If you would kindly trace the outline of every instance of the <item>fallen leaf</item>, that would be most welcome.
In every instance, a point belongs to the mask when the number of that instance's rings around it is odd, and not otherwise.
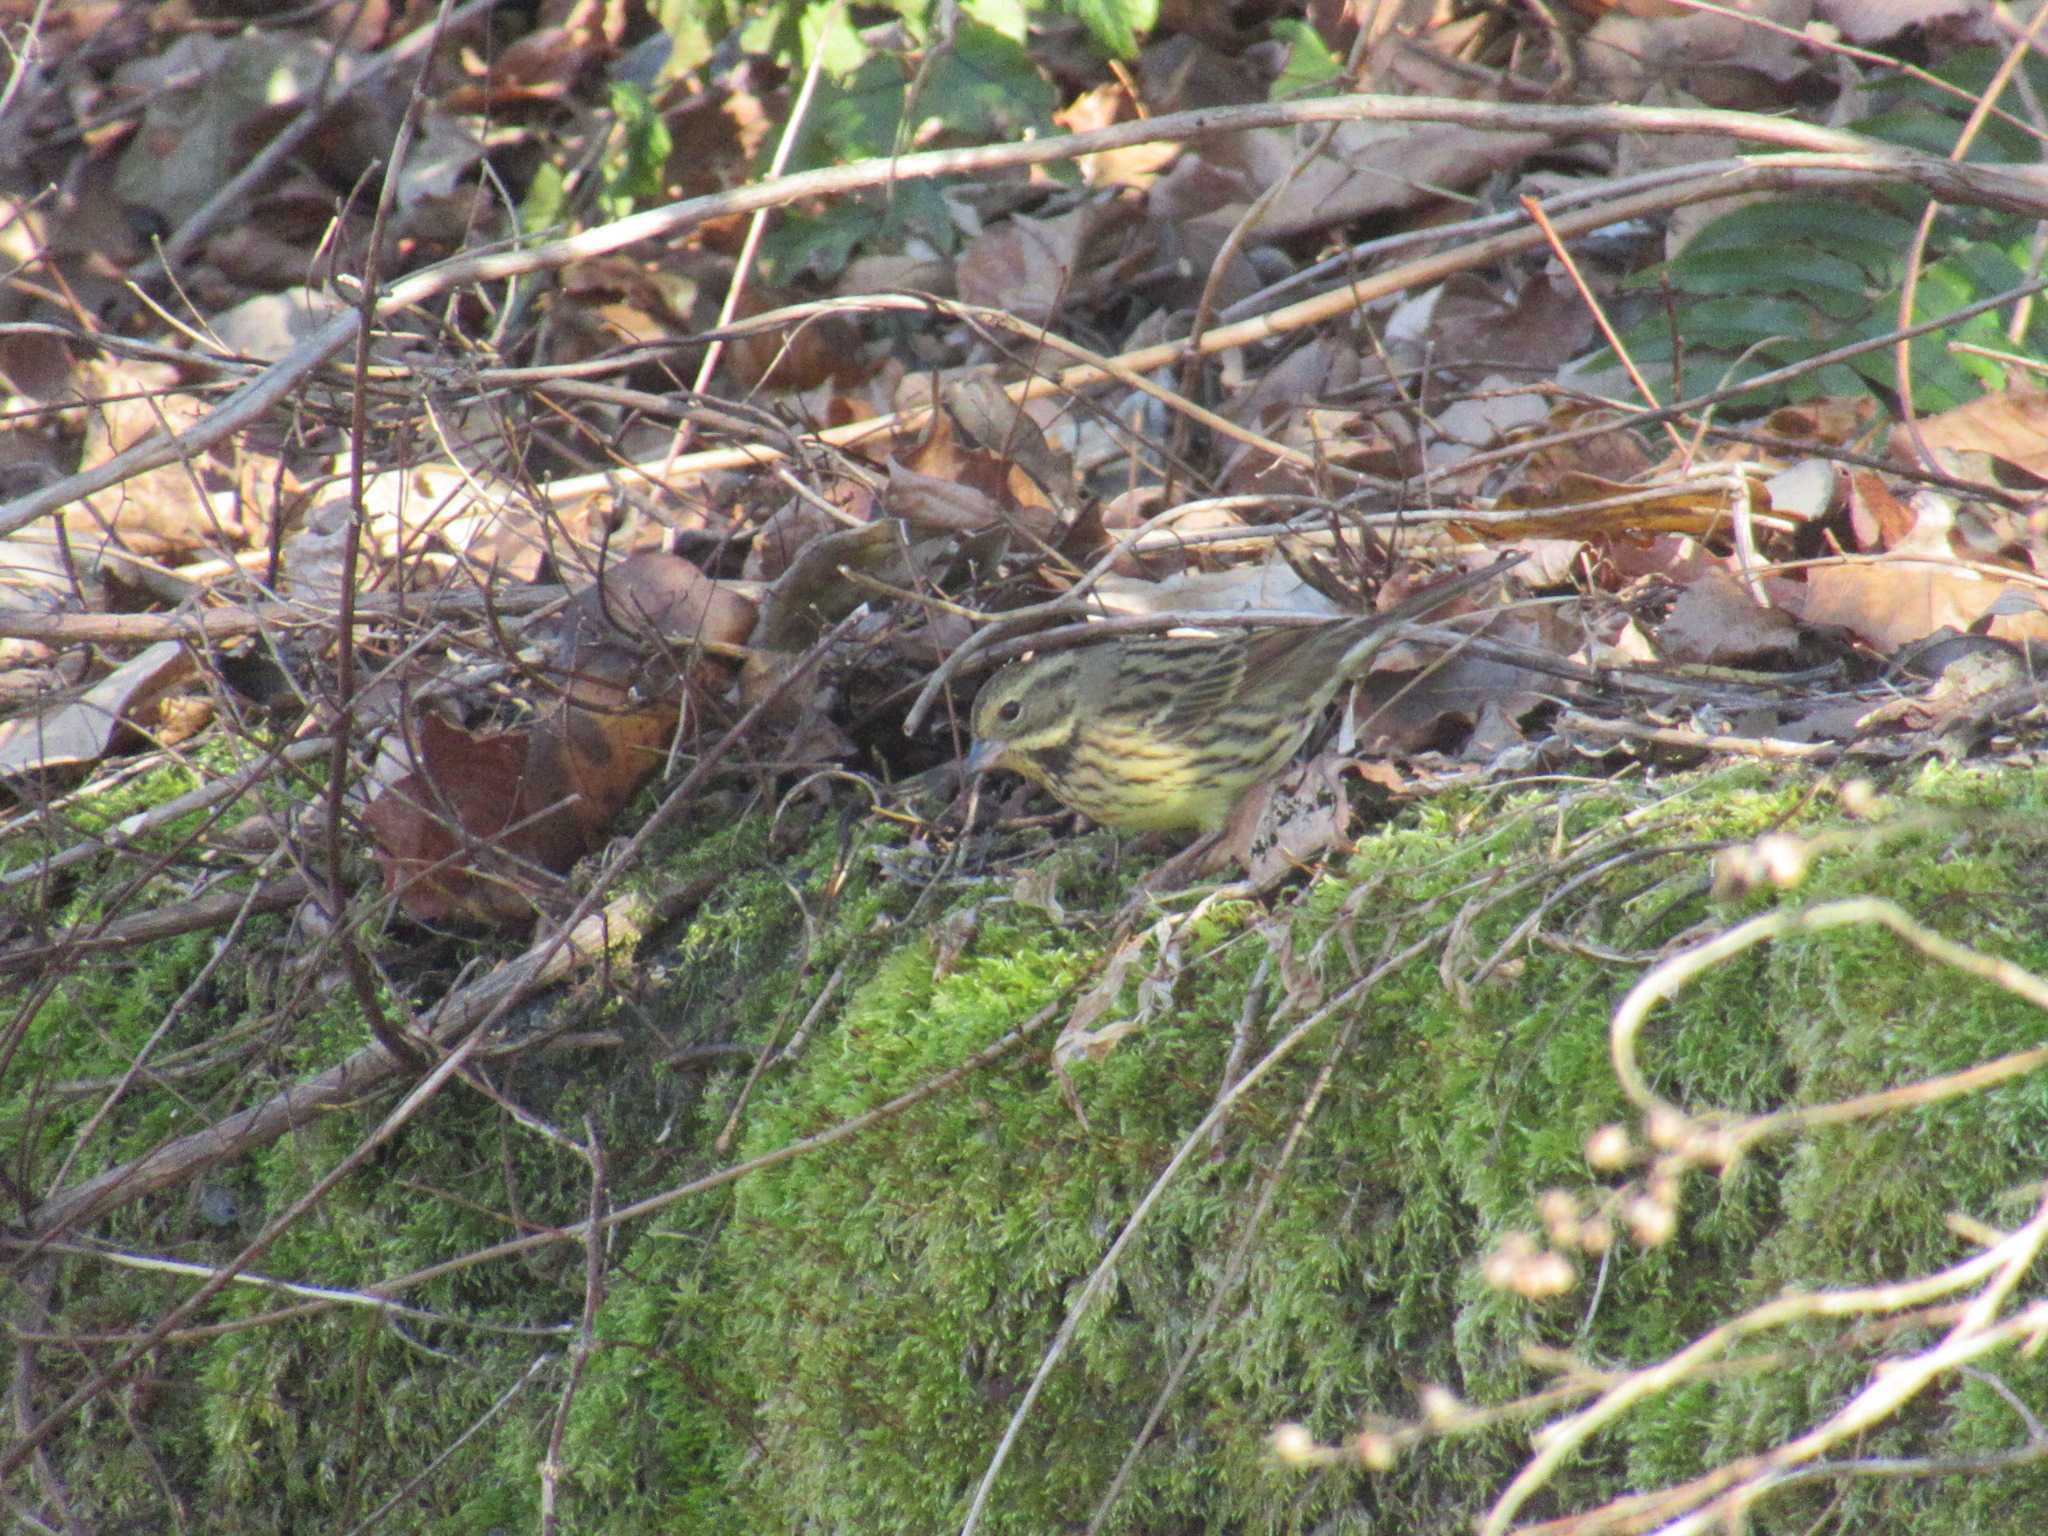
[[[195,666],[190,650],[178,641],[164,641],[153,645],[120,666],[76,698],[56,704],[42,712],[0,722],[0,779],[71,769],[93,764],[106,756],[124,729],[133,724],[154,702],[193,674]]]
[[[1915,525],[1883,559],[1814,569],[1809,575],[1801,617],[1810,625],[1841,625],[1886,655],[1945,626],[1966,631],[2021,584],[1984,576],[1961,566],[1950,541],[1955,518],[1953,502],[1928,492],[1914,498]],[[2016,616],[2002,612],[1991,619],[1991,632],[2003,639],[2048,641],[2048,615],[2037,611]]]
[[[1739,582],[1724,572],[1709,571],[1683,589],[1656,637],[1667,660],[1723,666],[1759,666],[1785,663],[1798,649],[1799,637],[1797,621],[1781,610],[1759,606]]]
[[[1263,889],[1310,865],[1331,851],[1348,852],[1352,845],[1348,832],[1354,816],[1343,782],[1346,760],[1334,754],[1324,754],[1278,778],[1269,786],[1270,794],[1240,860],[1250,880]]]
[[[1982,452],[2041,478],[2048,479],[2048,389],[2016,389],[1986,396],[1919,422],[1919,436],[1931,448],[1956,452]],[[1909,459],[1915,450],[1904,425],[1892,429],[1892,450],[1895,456]]]
[[[1064,214],[1042,219],[1017,214],[974,238],[956,263],[954,277],[959,298],[971,304],[1000,308],[1033,323],[1045,324],[1065,309],[1091,302],[1103,289],[1108,276],[1100,270],[1105,244],[1113,232],[1134,222],[1138,210],[1120,198],[1091,201]]]

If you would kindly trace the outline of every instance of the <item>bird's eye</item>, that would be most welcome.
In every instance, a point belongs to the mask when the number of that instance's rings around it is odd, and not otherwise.
[[[1021,701],[1013,699],[1003,703],[997,711],[997,719],[1003,723],[1014,723],[1021,713]]]

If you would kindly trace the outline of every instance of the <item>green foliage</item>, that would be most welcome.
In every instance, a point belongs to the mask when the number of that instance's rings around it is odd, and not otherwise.
[[[929,53],[922,68],[910,70],[895,57],[863,54],[856,68],[830,73],[821,81],[790,169],[801,170],[889,156],[908,146],[933,147],[933,142],[984,143],[1057,133],[1051,115],[1057,99],[1018,38],[963,14],[951,47]],[[884,192],[837,199],[820,208],[790,213],[777,224],[762,248],[769,267],[784,278],[800,270],[829,275],[842,267],[858,247],[916,237],[942,253],[958,248],[960,233],[943,180],[921,178],[895,183]]]
[[[654,0],[651,10],[674,44],[673,74],[693,69],[711,54],[718,39],[737,30],[742,46],[753,52],[776,54],[804,65],[823,50],[827,69],[840,76],[857,68],[867,53],[846,0]],[[1061,13],[1079,20],[1105,54],[1128,59],[1158,20],[1159,0],[964,0],[957,13],[967,25],[998,32],[1021,45],[1036,18]],[[928,39],[939,8],[929,0],[883,0],[882,4],[861,7],[864,25],[879,11],[894,12],[919,39]]]
[[[1138,38],[1156,23],[1158,15],[1158,0],[1060,0],[1060,8],[1083,22],[1096,42],[1107,52],[1116,57],[1131,57],[1137,52]]]
[[[649,0],[648,9],[656,23],[667,35],[671,44],[671,57],[665,73],[672,77],[685,75],[697,69],[711,57],[719,39],[731,31],[738,22],[741,8],[737,0]]]
[[[567,207],[567,178],[559,165],[545,163],[536,169],[520,206],[520,223],[522,231],[530,236],[553,228],[563,220]]]
[[[1277,102],[1332,94],[1341,89],[1346,79],[1343,59],[1328,49],[1315,29],[1302,20],[1280,19],[1273,22],[1268,30],[1274,38],[1287,44],[1289,51],[1286,65],[1269,90],[1269,98]]]
[[[1655,304],[1624,332],[1623,344],[1666,400],[1715,391],[1897,328],[1907,260],[1927,198],[1903,187],[1865,202],[1805,193],[1747,204],[1709,223],[1675,258],[1632,279],[1629,288],[1669,288],[1675,299],[1669,312]],[[2033,225],[2013,215],[1944,209],[1933,222],[1909,324],[1933,320],[2023,284],[2033,267]],[[1911,342],[1909,367],[1917,409],[1943,411],[2007,386],[2009,370],[1999,363],[1950,351],[1951,341],[2035,356],[2048,346],[2048,312],[2036,304],[2024,337],[2010,337],[2006,313],[1989,310]],[[1873,136],[1946,157],[1957,141],[1967,104],[1920,82],[1890,85],[1886,107],[1848,125]],[[1887,346],[1736,398],[1746,408],[1866,391],[1888,399],[1898,388],[1894,349]],[[1993,118],[1972,148],[1972,160],[2031,163],[2039,152],[2023,134]],[[1991,64],[1981,53],[1952,62],[1943,77],[1981,91]],[[1595,366],[1613,367],[1612,353],[1601,353]]]
[[[978,144],[1057,134],[1055,93],[1026,47],[1032,19],[1049,9],[1041,0],[969,0],[959,8],[950,41],[933,32],[934,10],[925,0],[898,0],[892,5],[918,46],[908,54],[878,52],[869,44],[844,0],[779,0],[742,6],[711,0],[669,0],[656,10],[674,45],[670,74],[695,68],[709,56],[715,39],[732,34],[744,50],[774,57],[799,73],[818,65],[821,76],[787,163],[791,171],[822,168],[950,144]],[[958,249],[961,224],[948,200],[948,184],[922,178],[896,183],[883,192],[843,197],[778,217],[762,249],[764,267],[781,282],[805,273],[832,276],[864,245],[900,246],[913,238],[944,254]],[[660,123],[635,88],[613,86],[621,142],[606,166],[601,207],[612,218],[656,197],[669,145]],[[1110,52],[1128,54],[1156,18],[1156,0],[1072,0],[1069,8]],[[529,208],[530,223],[545,208]]]
[[[1667,283],[1678,297],[1675,326],[1686,361],[1673,393],[1694,396],[1896,329],[1905,258],[1914,237],[1915,217],[1902,210],[1820,197],[1792,197],[1747,205],[1709,224],[1673,262],[1631,281],[1636,288]],[[2031,238],[1998,221],[1942,216],[1916,291],[1915,323],[1940,316],[2024,283]],[[2005,384],[2007,370],[1998,363],[1949,351],[1950,340],[2015,351],[2001,312],[1989,310],[1911,343],[1912,379],[1919,409],[1945,410]],[[1894,352],[1884,347],[1739,398],[1747,406],[1897,388]],[[1655,385],[1674,359],[1673,324],[1661,311],[1639,323],[1624,340]],[[2037,316],[2017,350],[2028,353],[2048,345],[2048,320]]]
[[[169,1000],[181,996],[207,962],[209,947],[206,935],[191,935],[124,955],[111,956],[74,971],[36,1011],[0,1092],[0,1159],[29,1188],[47,1180],[157,1028]],[[121,1158],[140,1154],[169,1136],[197,1129],[204,1121],[179,1102],[151,1096],[146,1111],[130,1113],[96,1135],[72,1175],[87,1174]],[[221,1022],[213,1007],[190,1008],[178,1029],[158,1043],[152,1059],[201,1045]],[[89,921],[89,908],[75,906],[68,915]],[[274,933],[274,925],[264,924],[258,936]],[[85,1092],[85,1083],[99,1083],[99,1092]]]
[[[663,173],[674,143],[665,122],[642,87],[629,82],[614,82],[610,88],[610,104],[618,129],[604,159],[597,205],[608,220],[624,217],[643,204],[659,203],[665,196]]]

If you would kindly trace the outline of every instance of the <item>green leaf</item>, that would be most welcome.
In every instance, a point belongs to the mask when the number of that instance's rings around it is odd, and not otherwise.
[[[1703,300],[1684,309],[1680,329],[1689,344],[1728,345],[1738,349],[1769,338],[1783,336],[1806,338],[1816,334],[1819,319],[1812,307],[1795,298],[1761,298],[1748,296]]]
[[[1672,286],[1682,292],[1706,295],[1782,291],[1790,284],[1810,293],[1814,288],[1852,297],[1860,306],[1867,307],[1873,288],[1861,265],[1841,257],[1813,249],[1781,250],[1783,262],[1770,261],[1764,253],[1752,248],[1732,247],[1694,253],[1690,250],[1668,265],[1668,273]],[[1652,287],[1658,284],[1659,274],[1651,273],[1630,280],[1630,287]]]
[[[793,14],[784,9],[778,8],[756,13],[736,29],[739,46],[744,53],[769,57],[784,65],[792,62],[794,41],[792,34]]]
[[[764,265],[778,282],[790,281],[798,273],[811,272],[830,277],[845,267],[854,249],[880,234],[887,220],[880,205],[856,199],[831,204],[825,211],[815,214],[789,214],[772,226],[761,248]]]
[[[1943,116],[1922,111],[1880,113],[1857,120],[1854,126],[1857,131],[1886,143],[1918,150],[1935,157],[1946,158],[1954,148],[1959,135],[1960,124]]]
[[[937,58],[913,107],[922,121],[912,125],[913,137],[935,119],[952,136],[968,140],[1015,139],[1029,132],[1045,137],[1057,131],[1050,117],[1056,103],[1055,93],[1022,45],[999,31],[965,17],[956,29],[953,48]]]
[[[1030,9],[1022,0],[968,0],[962,7],[963,13],[985,26],[1021,45],[1028,41]]]
[[[1962,246],[1940,264],[1953,267],[1963,282],[1971,289],[1970,302],[2019,286],[2026,281],[2027,275],[2005,250],[1990,241],[1976,241]]]
[[[1319,33],[1305,22],[1291,19],[1275,20],[1268,29],[1272,37],[1287,44],[1289,49],[1286,66],[1270,88],[1269,99],[1278,101],[1334,94],[1346,84],[1344,61],[1325,46]]]
[[[605,217],[615,219],[628,215],[641,205],[661,202],[665,194],[663,174],[674,143],[666,124],[641,86],[627,82],[614,82],[610,89],[610,104],[619,129],[616,143],[609,148],[602,166],[598,205]]]
[[[549,162],[541,165],[534,173],[520,207],[520,226],[523,233],[532,234],[554,227],[562,221],[566,202],[566,178],[559,165]]]
[[[1874,77],[1862,88],[1883,98],[1886,106],[1885,118],[1895,122],[1915,118],[1948,120],[1953,135],[1941,153],[1948,154],[1965,113],[1987,92],[1993,76],[2004,64],[2002,49],[1978,48],[1949,56],[1932,71],[1936,78],[1956,88],[1960,95],[1943,90],[1931,82],[1898,77]],[[2030,162],[2038,157],[2038,150],[2025,131],[1994,116],[1987,118],[1972,146],[1970,160]],[[2031,54],[2021,68],[2035,96],[2048,93],[2048,61]],[[1998,103],[2015,116],[2025,117],[2024,98],[2011,83]],[[1875,118],[1865,118],[1855,125],[1859,130]]]
[[[817,59],[823,72],[836,79],[844,79],[854,74],[868,61],[871,52],[852,23],[844,0],[816,0],[799,17],[798,30],[805,65]]]
[[[1081,21],[1098,44],[1115,57],[1126,58],[1136,54],[1138,36],[1150,30],[1156,23],[1158,15],[1158,0],[1060,0],[1061,9]]]
[[[805,273],[829,278],[844,268],[855,249],[865,246],[899,246],[911,234],[944,253],[958,245],[958,232],[942,187],[929,180],[899,182],[888,197],[873,195],[837,201],[815,213],[791,213],[772,227],[762,246],[763,264],[775,282],[788,282]]]
[[[709,59],[717,42],[733,25],[733,9],[722,0],[651,0],[649,9],[656,23],[670,38],[672,51],[664,72],[665,79],[688,74]]]
[[[1792,245],[1813,247],[1857,263],[1874,279],[1896,283],[1904,250],[1914,231],[1912,220],[1868,204],[1846,200],[1800,197],[1767,200],[1749,204],[1707,224],[1676,258],[1681,262],[1716,250],[1741,249],[1756,252],[1765,270],[1777,264],[1771,256]]]
[[[1748,203],[1710,222],[1672,261],[1624,279],[1626,290],[1669,287],[1676,316],[1655,315],[1629,329],[1625,342],[1647,369],[1669,361],[1673,346],[1663,332],[1674,324],[1683,339],[1688,392],[1706,371],[1742,358],[1744,375],[1805,358],[1850,338],[1883,336],[1895,326],[1906,263],[1927,198],[1903,186],[1853,200],[1796,195]],[[2021,282],[2033,260],[2032,239],[2011,216],[1984,210],[1941,210],[1932,222],[1916,295],[1915,320],[1936,319]],[[1952,340],[2004,347],[2006,315],[1983,315],[1960,321],[1915,346],[1911,354],[1913,389],[1926,409],[1942,408],[2003,385],[2006,370],[1996,362],[1950,354]],[[1879,353],[1757,392],[1757,404],[1858,387],[1888,393],[1896,387],[1890,355]],[[1893,93],[1887,105],[1905,107],[1876,122],[1896,139],[1931,146],[1953,143],[1952,104],[1927,112],[1907,93]],[[2048,342],[2048,324],[2031,325],[2027,345],[2038,351]]]
[[[1921,337],[1909,344],[1910,365],[1916,408],[1925,414],[1949,410],[1979,397],[1985,391],[1979,376],[1961,366],[1959,360],[1948,353],[1942,337]],[[1889,349],[1855,358],[1851,364],[1857,372],[1887,392],[1896,388],[1897,380],[1893,354]]]
[[[812,107],[813,130],[792,161],[792,168],[809,169],[888,155],[893,150],[896,127],[901,115],[906,84],[901,68],[892,60],[872,55],[846,79],[822,82]]]
[[[1938,318],[1972,303],[1980,295],[1966,272],[1951,259],[1928,264],[1922,269],[1915,295],[1914,322]]]

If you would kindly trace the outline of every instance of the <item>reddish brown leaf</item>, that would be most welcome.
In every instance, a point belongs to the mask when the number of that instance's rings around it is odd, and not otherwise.
[[[1850,507],[1851,523],[1860,547],[1866,550],[1887,549],[1897,546],[1911,534],[1915,514],[1891,490],[1879,474],[1866,470],[1854,470],[1850,476]]]

